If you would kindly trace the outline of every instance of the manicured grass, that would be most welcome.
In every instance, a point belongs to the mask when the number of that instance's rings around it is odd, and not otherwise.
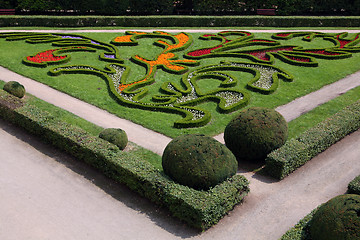
[[[64,92],[109,111],[123,118],[129,119],[146,127],[173,137],[183,134],[192,133],[202,133],[208,135],[215,135],[223,131],[227,124],[237,113],[222,114],[216,111],[216,104],[212,102],[204,103],[197,105],[212,113],[212,121],[204,127],[185,129],[177,129],[172,126],[174,121],[181,119],[180,115],[158,112],[154,112],[121,106],[109,92],[107,84],[99,77],[81,74],[62,75],[53,77],[46,74],[51,67],[41,69],[24,65],[20,61],[26,56],[33,55],[38,52],[56,48],[48,44],[29,44],[22,41],[16,41],[10,42],[0,38],[0,49],[11,49],[11,51],[0,51],[0,64],[14,71],[39,81]],[[358,63],[360,59],[360,54],[354,53],[352,58],[333,60],[317,59],[319,66],[315,68],[294,66],[276,59],[274,65],[294,75],[294,82],[281,82],[276,92],[270,95],[266,95],[247,90],[245,87],[252,77],[250,73],[228,72],[238,78],[239,82],[235,89],[249,93],[251,97],[248,107],[259,106],[273,108],[287,103],[301,96],[305,95],[360,69]],[[131,67],[130,81],[139,80],[145,73],[145,68],[128,61],[131,56],[138,54],[149,59],[156,57],[162,49],[152,45],[155,39],[141,39],[139,46],[129,47],[119,47],[121,57],[125,59],[125,64]],[[70,53],[72,60],[67,64],[85,64],[103,68],[107,63],[98,60],[99,50],[95,53],[87,53],[78,52]],[[181,76],[170,74],[159,69],[155,76],[156,82],[148,87],[149,93],[145,99],[149,99],[152,95],[157,94],[161,84],[166,81],[180,82]],[[289,41],[281,40],[282,44],[290,45],[294,44],[308,48],[327,47],[332,46],[329,42],[316,39],[312,42],[301,41],[301,37]],[[187,51],[218,45],[218,41],[205,41],[197,40],[201,33],[190,34],[195,41]],[[81,34],[101,41],[108,42],[120,34],[112,33],[84,33]],[[222,60],[235,61],[250,61],[245,59],[225,58],[211,58],[201,60],[201,66],[217,64]],[[213,80],[209,81],[201,80],[197,83],[202,87],[202,91],[209,91],[218,87],[221,82]],[[270,39],[271,33],[256,33],[254,37]],[[308,120],[307,127],[311,127],[312,122]],[[180,57],[185,51],[177,53]]]
[[[289,129],[289,138],[295,138],[308,129],[333,115],[340,110],[354,102],[360,99],[360,87],[357,87],[338,97],[312,110],[305,114],[304,114],[288,123]]]

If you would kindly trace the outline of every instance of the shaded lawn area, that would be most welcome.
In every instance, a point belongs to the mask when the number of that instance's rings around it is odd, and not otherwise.
[[[222,132],[227,124],[240,110],[228,114],[218,113],[217,104],[213,102],[202,103],[197,106],[211,112],[212,116],[210,123],[202,127],[195,128],[179,129],[173,127],[173,123],[182,118],[181,115],[144,110],[122,106],[109,91],[107,83],[99,77],[85,74],[72,74],[56,76],[50,76],[46,73],[55,65],[42,68],[27,66],[21,62],[24,57],[34,55],[39,52],[56,48],[49,43],[33,44],[26,43],[22,40],[18,41],[6,41],[0,38],[0,65],[18,73],[36,80],[68,94],[104,109],[120,117],[128,119],[145,127],[172,137],[192,133],[201,133],[212,136]],[[274,65],[290,73],[294,76],[293,82],[287,82],[281,81],[277,90],[269,95],[258,93],[245,88],[246,84],[252,79],[252,74],[245,72],[226,71],[238,79],[238,84],[233,88],[250,94],[250,102],[246,107],[259,106],[273,108],[287,103],[299,97],[315,91],[323,86],[336,81],[360,69],[359,61],[360,53],[354,53],[351,58],[334,60],[316,59],[319,63],[319,67],[303,67],[291,65],[276,59]],[[120,55],[131,69],[129,77],[130,81],[139,79],[146,74],[145,68],[130,61],[130,57],[137,54],[148,59],[154,59],[163,49],[152,44],[156,39],[139,39],[139,46],[118,46]],[[337,103],[335,108],[331,105],[321,110],[317,110],[291,122],[289,126],[290,136],[295,136],[314,125],[328,116],[342,106],[350,104],[358,95],[358,90],[354,90],[352,94]],[[71,61],[64,65],[84,64],[104,68],[108,63],[98,60],[100,50],[93,53],[87,52],[71,52]],[[168,81],[180,83],[181,76],[158,70],[155,76],[155,82],[148,88],[150,93],[143,99],[148,100],[154,95],[159,94],[159,89],[164,82]],[[307,48],[321,48],[334,46],[331,42],[316,38],[310,42],[303,41],[299,37],[289,40],[279,40],[284,45],[295,45]],[[198,40],[202,33],[190,34],[195,42],[187,49],[176,53],[181,58],[185,52],[193,50],[218,45],[219,41],[212,40],[208,41]],[[250,62],[250,60],[239,58],[222,57],[220,58],[209,58],[200,60],[201,66],[218,64],[222,61]],[[108,43],[116,37],[124,34],[108,33],[82,33],[81,35]],[[221,82],[213,79],[205,79],[197,82],[201,90],[207,92],[218,88]],[[271,33],[255,33],[255,38],[262,38],[271,39]],[[243,49],[251,49],[255,47],[246,47]],[[190,67],[191,71],[198,67]]]

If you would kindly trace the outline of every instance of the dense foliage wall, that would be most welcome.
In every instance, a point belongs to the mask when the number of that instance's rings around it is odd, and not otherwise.
[[[179,14],[202,15],[255,15],[257,9],[271,8],[276,10],[276,15],[359,15],[360,11],[360,0],[346,0],[342,1],[330,0],[236,0],[164,0],[160,1],[156,0],[62,0],[58,1],[52,0],[6,0],[0,2],[0,9],[9,8],[13,8],[17,10],[17,14],[90,14],[113,15],[158,15]]]

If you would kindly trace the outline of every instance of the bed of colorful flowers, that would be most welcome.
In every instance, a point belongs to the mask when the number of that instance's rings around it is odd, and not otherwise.
[[[47,43],[59,47],[36,53],[32,56],[25,56],[23,60],[24,64],[37,67],[46,67],[50,64],[62,65],[50,68],[49,73],[54,76],[62,74],[74,74],[78,73],[95,75],[104,79],[107,83],[112,94],[124,105],[152,111],[159,111],[178,114],[184,117],[174,122],[174,127],[183,128],[204,126],[212,120],[211,112],[201,107],[201,103],[209,101],[217,102],[219,113],[229,113],[245,106],[250,102],[250,95],[247,91],[255,91],[264,94],[271,94],[277,90],[280,80],[293,81],[294,77],[291,73],[281,68],[274,66],[275,61],[281,61],[295,66],[318,67],[318,59],[326,59],[333,60],[351,57],[352,53],[359,52],[359,33],[349,37],[347,33],[338,33],[332,34],[317,32],[286,32],[273,34],[272,39],[264,39],[256,38],[253,33],[242,31],[225,31],[214,34],[204,34],[198,39],[193,39],[190,34],[184,33],[172,34],[160,31],[150,32],[128,31],[124,35],[115,37],[108,43],[80,35],[72,34],[48,33],[0,33],[0,37],[5,38],[9,41],[24,40],[31,44]],[[148,59],[140,53],[134,53],[130,59],[124,59],[119,52],[119,47],[127,46],[130,48],[139,44],[139,39],[154,39],[153,44],[163,49],[155,58]],[[104,61],[110,63],[105,67],[74,64],[63,65],[70,61],[70,54],[62,55],[75,51],[99,52],[99,61]],[[281,40],[300,38],[309,42],[317,38],[331,42],[334,46],[325,48],[308,49],[294,45],[283,45]],[[176,81],[170,80],[163,83],[158,91],[152,98],[145,97],[156,80],[158,71],[164,71],[174,75]],[[243,90],[234,87],[239,84],[239,80],[228,72],[244,72],[252,74],[252,78]],[[146,69],[145,75],[133,80],[129,77],[130,65],[124,60],[130,60],[131,62]],[[203,91],[197,81],[207,79],[220,81],[219,87],[210,91]],[[218,44],[201,49],[187,50],[196,41],[218,41]],[[219,64],[205,65],[203,59],[219,59]],[[228,62],[222,62],[224,58],[232,60]]]

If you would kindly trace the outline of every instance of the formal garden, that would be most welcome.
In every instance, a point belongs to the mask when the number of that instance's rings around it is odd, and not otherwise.
[[[299,117],[288,122],[274,109],[315,91],[360,70],[360,33],[310,31],[252,32],[239,29],[218,31],[213,33],[178,31],[180,32],[150,30],[146,31],[61,33],[36,31],[26,32],[0,32],[0,65],[10,70],[30,78],[152,130],[173,138],[161,156],[128,141],[126,133],[120,129],[104,129],[28,94],[23,97],[27,88],[16,82],[0,82],[5,91],[0,91],[0,113],[3,118],[19,125],[50,143],[97,168],[109,177],[114,179],[157,204],[166,207],[176,217],[201,230],[206,230],[215,224],[246,197],[251,188],[247,179],[240,174],[236,174],[239,167],[250,162],[258,164],[252,171],[281,180],[347,135],[359,129],[360,87],[355,88]],[[294,228],[284,235],[283,239],[318,239],[331,239],[316,233],[327,231],[329,219],[339,216],[326,216],[325,204],[300,221]],[[347,239],[359,239],[359,178],[349,184],[349,195],[337,198],[328,204],[337,205],[341,214],[345,204],[355,219],[346,229]],[[224,132],[225,146],[212,137]],[[340,230],[329,235],[338,239]],[[348,221],[348,214],[341,221]],[[308,224],[313,218],[316,224]]]

